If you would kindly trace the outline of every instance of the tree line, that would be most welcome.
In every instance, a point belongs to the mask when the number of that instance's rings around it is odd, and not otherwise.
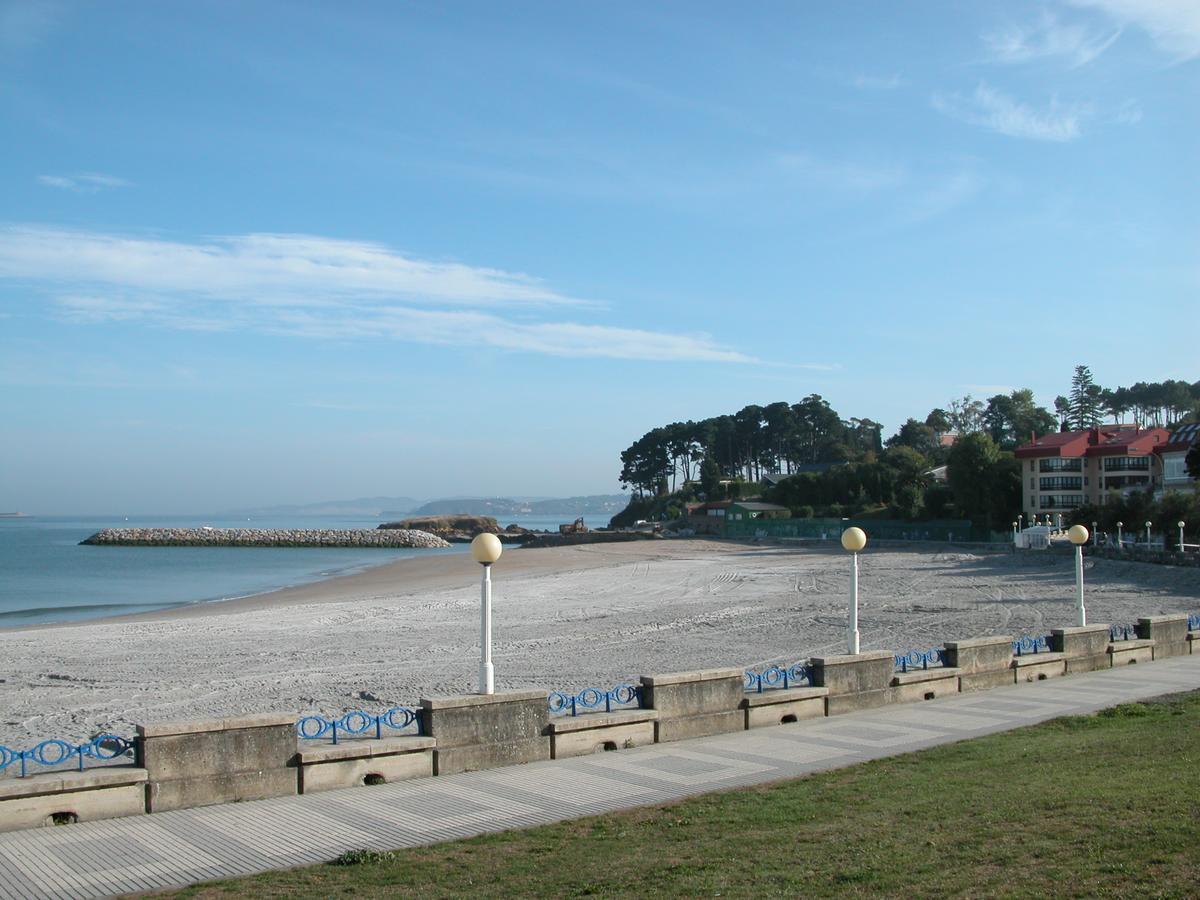
[[[697,421],[676,422],[650,430],[622,452],[620,482],[633,492],[630,508],[613,522],[622,525],[626,519],[679,515],[688,500],[736,497],[756,489],[764,474],[792,475],[763,493],[766,500],[790,507],[798,515],[845,515],[879,507],[899,518],[933,518],[953,514],[969,518],[981,526],[1002,530],[1021,507],[1021,473],[1011,451],[1040,434],[1098,426],[1106,414],[1118,421],[1129,412],[1140,427],[1170,424],[1200,414],[1200,384],[1173,380],[1107,389],[1096,386],[1087,366],[1076,366],[1068,395],[1057,398],[1053,412],[1037,404],[1028,387],[978,401],[967,394],[929,412],[923,419],[909,418],[884,442],[881,424],[869,418],[843,417],[816,393],[794,404],[783,402],[747,406],[736,412]],[[948,484],[937,483],[930,470],[946,464]]]

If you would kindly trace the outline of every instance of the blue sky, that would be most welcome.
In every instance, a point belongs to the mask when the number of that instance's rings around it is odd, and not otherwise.
[[[1103,385],[1196,377],[1200,8],[1193,0],[1070,0],[1042,3],[171,3],[0,3],[0,418],[0,508],[40,512],[184,512],[373,495],[566,494],[616,491],[620,451],[652,426],[820,393],[841,413],[897,425],[953,398],[1030,386],[1048,406],[1083,362]]]

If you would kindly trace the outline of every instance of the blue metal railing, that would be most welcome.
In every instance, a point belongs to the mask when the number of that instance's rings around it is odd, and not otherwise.
[[[1137,626],[1133,624],[1112,624],[1109,630],[1110,641],[1124,641],[1138,639]]]
[[[895,668],[902,673],[917,670],[926,670],[932,667],[943,666],[945,661],[945,652],[943,648],[933,648],[927,651],[911,650],[903,654],[894,654]]]
[[[786,689],[798,685],[812,685],[812,667],[806,662],[798,662],[788,667],[771,666],[760,672],[746,670],[744,675],[745,691],[761,693],[766,689]]]
[[[573,716],[579,715],[580,711],[588,711],[599,710],[602,705],[605,712],[611,712],[614,706],[629,708],[634,705],[640,708],[641,702],[641,688],[628,683],[622,683],[607,691],[592,686],[574,694],[562,691],[552,691],[548,696],[548,703],[551,714],[559,714],[567,712]]]
[[[378,715],[373,715],[361,710],[353,710],[335,718],[313,715],[305,716],[298,720],[295,726],[298,736],[305,740],[318,740],[330,734],[333,744],[337,744],[340,736],[360,736],[374,728],[374,738],[382,738],[384,728],[398,732],[415,724],[417,734],[422,733],[419,712],[409,707],[393,707]]]
[[[1013,650],[1014,655],[1019,656],[1030,654],[1036,654],[1040,652],[1049,652],[1050,648],[1049,643],[1049,636],[1043,635],[1034,637],[1026,635],[1012,642]]]
[[[135,740],[110,734],[102,734],[84,743],[74,744],[58,739],[46,740],[27,750],[15,750],[0,744],[0,771],[5,771],[11,764],[20,763],[20,777],[27,777],[29,763],[45,767],[60,766],[75,758],[79,772],[85,769],[85,760],[90,759],[102,761],[111,760],[131,752],[135,746]]]

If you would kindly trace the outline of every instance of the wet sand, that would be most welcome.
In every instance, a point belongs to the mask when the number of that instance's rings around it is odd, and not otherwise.
[[[475,690],[479,650],[479,568],[466,553],[400,560],[360,573],[261,595],[111,619],[0,632],[0,743],[19,748],[49,737],[81,739],[102,731],[131,734],[133,724],[269,711],[334,713],[357,707],[374,709]],[[758,546],[694,539],[538,549],[507,549],[494,570],[494,655],[497,689],[606,687],[641,675],[710,667],[749,667],[845,652],[847,555],[831,543],[798,547]],[[1072,559],[1055,553],[987,553],[921,545],[902,549],[869,548],[861,557],[860,622],[863,649],[925,649],[949,640],[994,634],[1040,634],[1074,622]],[[1086,577],[1090,621],[1128,623],[1143,615],[1200,610],[1200,570],[1089,559]]]

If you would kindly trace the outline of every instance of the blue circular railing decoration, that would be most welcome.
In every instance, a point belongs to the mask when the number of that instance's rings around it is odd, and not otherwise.
[[[606,691],[598,688],[590,687],[574,694],[562,691],[552,691],[548,696],[550,714],[560,714],[568,711],[574,717],[582,711],[598,710],[602,705],[605,712],[611,712],[614,706],[628,707],[636,703],[640,708],[641,698],[641,688],[628,683],[622,683]]]
[[[805,662],[798,662],[788,667],[771,666],[760,672],[746,670],[744,676],[744,684],[746,692],[754,692],[761,693],[767,689],[787,689],[794,686],[803,684],[812,685],[812,667]]]
[[[944,665],[944,648],[933,648],[927,651],[911,650],[903,654],[894,654],[895,668],[902,673],[917,670],[923,670]]]
[[[1012,642],[1014,655],[1020,656],[1042,652],[1050,652],[1049,637],[1045,635],[1034,637],[1026,635]]]
[[[393,707],[376,716],[361,710],[352,710],[339,717],[331,718],[319,715],[309,715],[298,720],[295,727],[299,738],[306,740],[317,740],[329,735],[333,743],[337,744],[340,736],[357,736],[365,734],[373,728],[375,739],[382,738],[384,728],[400,731],[415,723],[420,734],[420,719],[418,711],[408,707]]]
[[[110,734],[101,734],[86,742],[76,745],[60,739],[45,740],[28,750],[15,750],[0,744],[0,771],[4,771],[11,765],[20,763],[20,777],[26,777],[30,763],[46,767],[60,766],[73,759],[77,761],[78,770],[83,772],[86,759],[107,761],[132,752],[135,746],[134,740]]]
[[[1109,630],[1110,642],[1133,640],[1138,638],[1137,630],[1137,626],[1132,624],[1112,624]]]

